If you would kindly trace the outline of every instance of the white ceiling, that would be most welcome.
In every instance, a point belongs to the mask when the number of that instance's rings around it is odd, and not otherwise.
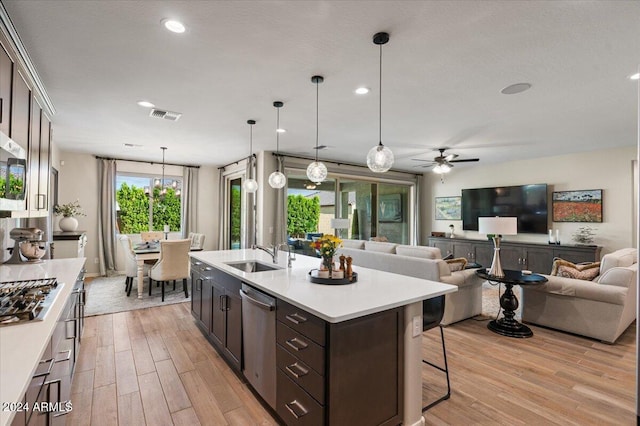
[[[462,158],[479,157],[482,163],[461,163],[455,167],[636,145],[638,89],[627,77],[637,71],[640,60],[640,1],[148,1],[100,1],[2,0],[56,107],[54,138],[60,149],[124,158],[158,161],[162,156],[160,146],[168,146],[167,162],[221,166],[249,154],[249,127],[245,120],[254,118],[254,151],[275,150],[276,112],[272,102],[282,100],[281,125],[289,131],[280,137],[280,151],[310,156],[315,142],[315,88],[310,76],[320,73],[326,80],[320,87],[320,143],[330,147],[320,152],[321,158],[364,164],[367,151],[378,142],[378,84],[379,48],[371,42],[374,32],[388,31],[392,39],[384,46],[382,140],[396,155],[395,169],[422,171],[411,158],[434,158],[433,148],[446,146]],[[184,113],[177,123],[148,117],[149,111],[135,103],[144,98],[160,108]],[[172,34],[159,24],[163,18],[180,19],[188,28],[184,34]],[[530,82],[533,88],[518,95],[501,95],[501,88],[519,82]],[[369,95],[359,96],[352,91],[361,84],[372,89]],[[123,143],[142,144],[142,150],[124,150]]]

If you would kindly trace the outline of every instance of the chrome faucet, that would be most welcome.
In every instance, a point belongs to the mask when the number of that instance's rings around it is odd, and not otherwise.
[[[287,249],[288,254],[287,261],[287,267],[289,268],[293,267],[291,261],[296,259],[292,259],[291,252],[291,246],[287,243],[285,242],[277,244],[274,248],[274,250],[276,254],[276,261],[277,259],[277,255],[278,251],[281,246],[285,246]]]
[[[252,248],[255,249],[259,249],[269,254],[272,258],[273,263],[276,264],[278,263],[277,254],[277,249],[276,247],[272,248],[268,248],[263,246],[257,245],[253,245]]]
[[[287,263],[287,267],[290,268],[292,267],[291,260],[292,262],[290,246],[286,243],[279,243],[272,248],[268,248],[263,246],[257,245],[252,246],[253,249],[259,249],[269,254],[272,258],[273,263],[276,264],[278,263],[278,254],[279,248],[283,245],[287,247],[288,256]]]

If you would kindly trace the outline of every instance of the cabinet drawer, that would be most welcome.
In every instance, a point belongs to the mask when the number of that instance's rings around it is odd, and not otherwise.
[[[288,425],[313,426],[320,426],[324,424],[324,409],[309,395],[292,381],[279,369],[277,372],[277,390],[276,411],[282,419]]]
[[[311,339],[320,345],[325,347],[325,340],[326,334],[325,325],[325,321],[298,308],[278,299],[277,318],[288,326]]]
[[[276,338],[277,342],[286,350],[321,375],[324,375],[324,348],[277,320]]]
[[[311,395],[315,400],[324,406],[324,378],[304,363],[291,354],[281,346],[277,345],[276,359],[278,368],[293,381]]]

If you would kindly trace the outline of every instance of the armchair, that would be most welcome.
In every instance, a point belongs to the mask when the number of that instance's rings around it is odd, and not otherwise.
[[[145,231],[147,232],[142,232],[140,233],[142,242],[157,241],[163,240],[164,238],[164,233],[161,231]]]
[[[548,327],[612,343],[619,337],[636,318],[637,266],[637,250],[632,248],[618,250],[603,256],[598,275],[593,281],[546,275],[548,282],[541,285],[522,287],[522,317],[523,321]]]
[[[149,272],[150,283],[149,288],[149,295],[151,295],[152,287],[152,280],[160,281],[162,292],[162,301],[164,301],[165,293],[165,284],[169,281],[174,281],[174,291],[175,289],[175,280],[183,279],[183,289],[186,297],[188,297],[187,279],[189,276],[189,269],[190,263],[188,255],[191,243],[190,239],[183,239],[179,240],[160,240],[160,257],[156,264],[152,266]]]
[[[137,264],[133,248],[131,239],[126,235],[120,235],[119,238],[122,247],[125,260],[125,273],[126,277],[125,284],[125,290],[127,294],[127,297],[130,296],[133,280],[137,278]],[[148,268],[145,264],[145,269],[148,274]]]
[[[190,251],[199,251],[203,250],[204,246],[204,243],[205,235],[200,233],[196,233],[190,232],[188,236],[188,237],[191,241]]]

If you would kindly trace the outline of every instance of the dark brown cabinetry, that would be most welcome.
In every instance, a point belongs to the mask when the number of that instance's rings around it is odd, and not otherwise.
[[[383,425],[400,424],[402,417],[402,386],[403,343],[402,338],[403,310],[399,308],[336,324],[332,324],[278,299],[276,334],[277,346],[276,356],[277,378],[276,412],[287,425],[340,425],[344,424]]]
[[[10,203],[0,204],[0,217],[46,217],[49,213],[49,177],[51,166],[51,135],[50,110],[43,108],[45,96],[43,87],[36,84],[33,75],[23,66],[23,62],[13,59],[20,56],[0,33],[0,131],[17,143],[26,152],[26,182],[21,187],[23,191],[20,198],[6,197],[10,199],[26,200],[20,204]]]
[[[551,270],[554,258],[559,257],[572,262],[591,262],[600,260],[601,247],[595,246],[559,245],[502,241],[500,247],[500,256],[501,264],[504,269],[520,270],[527,269],[537,273],[549,274]],[[443,257],[451,253],[456,257],[465,257],[470,261],[474,261],[486,267],[490,267],[493,257],[493,242],[486,240],[452,239],[431,237],[429,241],[429,246],[440,248]]]
[[[10,135],[10,119],[11,99],[12,87],[13,71],[14,67],[11,58],[8,53],[0,43],[0,131],[6,135]]]
[[[242,364],[242,316],[241,300],[238,293],[242,284],[239,280],[200,261],[192,258],[191,265],[192,293],[192,314],[201,330],[209,340],[236,370],[240,371]]]
[[[211,277],[213,311],[212,312],[212,323],[211,332],[213,341],[218,345],[224,355],[234,368],[241,371],[242,365],[242,304],[239,294],[241,286],[241,281],[229,275],[214,268]]]

